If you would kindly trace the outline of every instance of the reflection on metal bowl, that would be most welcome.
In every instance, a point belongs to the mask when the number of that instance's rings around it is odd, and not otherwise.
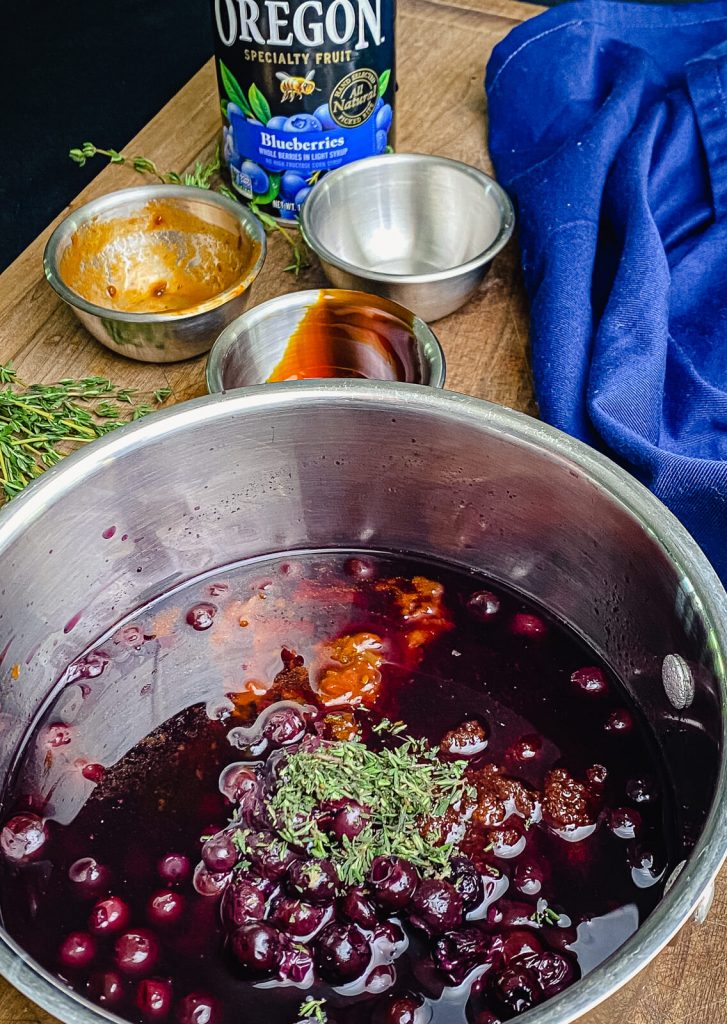
[[[223,328],[243,311],[249,299],[249,291],[265,260],[266,240],[261,223],[247,208],[217,193],[178,185],[153,185],[127,189],[105,195],[69,214],[52,234],[45,251],[44,266],[48,281],[93,335],[110,350],[142,361],[167,362],[190,358],[209,350]]]

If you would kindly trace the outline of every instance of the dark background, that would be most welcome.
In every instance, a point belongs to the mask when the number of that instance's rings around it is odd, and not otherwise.
[[[122,149],[150,118],[180,89],[213,52],[211,0],[19,0],[4,0],[5,20],[0,39],[0,80],[4,86],[0,100],[0,271],[10,263],[104,165],[100,156],[82,169],[68,159],[68,150],[88,140],[103,148]]]
[[[67,157],[68,150],[88,140],[103,148],[121,149],[189,79],[213,53],[211,0],[3,0],[4,24],[0,40],[0,80],[4,86],[0,100],[0,270],[4,269],[105,164],[100,156],[81,169]]]

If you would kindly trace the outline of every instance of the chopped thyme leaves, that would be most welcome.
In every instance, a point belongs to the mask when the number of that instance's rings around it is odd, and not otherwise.
[[[315,1001],[310,995],[299,1007],[298,1014],[300,1019],[309,1020],[313,1020],[320,1024],[327,1024],[328,1018],[324,1007],[326,1000],[322,998]]]
[[[358,884],[364,880],[375,857],[385,855],[404,857],[415,865],[423,875],[430,877],[447,874],[453,847],[451,843],[434,844],[422,832],[422,826],[428,819],[440,817],[460,801],[465,791],[464,761],[442,762],[438,760],[438,749],[428,747],[425,741],[406,737],[395,747],[373,752],[356,739],[299,749],[289,754],[279,765],[276,789],[270,798],[269,810],[281,839],[291,845],[302,847],[313,857],[331,859],[344,885]],[[320,827],[315,812],[321,807],[341,800],[356,802],[363,810],[368,822],[358,835],[341,839]]]
[[[383,718],[381,721],[372,727],[372,731],[377,734],[387,732],[393,736],[399,735],[405,731],[407,727],[406,723],[400,721],[392,722],[387,718]]]
[[[250,849],[246,839],[250,833],[249,829],[236,828],[231,837],[233,844],[242,856],[250,853]]]
[[[540,899],[537,903],[535,912],[531,915],[530,919],[539,926],[548,925],[558,925],[561,915],[556,911],[550,907],[545,899]]]

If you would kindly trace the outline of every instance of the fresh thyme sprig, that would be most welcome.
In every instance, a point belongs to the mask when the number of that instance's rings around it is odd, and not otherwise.
[[[211,160],[205,164],[197,162],[193,171],[183,174],[173,171],[160,170],[152,160],[143,156],[128,156],[113,149],[103,149],[90,142],[84,142],[80,148],[74,148],[69,151],[69,158],[82,167],[94,156],[106,156],[112,164],[126,165],[138,173],[149,175],[164,184],[180,184],[218,191],[229,198],[237,201],[239,197],[223,183],[214,180],[221,167],[220,149],[218,145]],[[268,231],[275,230],[281,234],[291,248],[291,262],[284,269],[293,273],[296,277],[310,265],[305,245],[271,216],[258,208],[254,201],[249,207]]]
[[[78,380],[64,379],[53,385],[25,385],[18,377],[12,364],[0,364],[0,425],[0,491],[9,499],[21,492],[30,482],[72,450],[152,411],[154,404],[161,404],[172,392],[168,389],[158,389],[153,396],[153,403],[139,402],[133,389],[119,389],[107,378],[89,377]]]
[[[79,148],[74,148],[69,151],[69,157],[81,167],[85,166],[86,161],[96,156],[106,156],[112,164],[127,165],[133,168],[138,173],[151,175],[164,184],[179,184],[186,183],[178,173],[169,171],[163,172],[158,169],[153,161],[143,156],[128,157],[113,149],[103,149],[90,142],[86,142]],[[219,167],[219,151],[216,155],[217,166]],[[199,187],[210,187],[208,184]]]
[[[429,748],[425,741],[407,737],[397,746],[373,751],[357,740],[329,743],[314,749],[300,749],[287,756],[276,773],[276,787],[269,803],[269,811],[279,836],[290,845],[305,848],[313,857],[331,859],[343,884],[358,884],[364,880],[375,857],[381,855],[400,856],[415,864],[425,876],[447,875],[452,851],[452,843],[431,843],[423,832],[424,824],[445,814],[448,809],[458,804],[465,792],[464,761],[446,762],[439,761],[437,747]],[[345,836],[340,841],[331,833],[320,829],[314,811],[337,800],[355,801],[362,807],[368,820],[362,831],[352,838]]]

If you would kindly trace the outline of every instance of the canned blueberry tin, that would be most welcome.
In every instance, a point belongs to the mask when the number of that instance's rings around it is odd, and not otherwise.
[[[392,150],[395,82],[395,0],[212,0],[216,37],[216,66],[223,118],[223,154],[233,188],[254,207],[278,219],[293,220],[311,187],[329,170],[358,159]]]

